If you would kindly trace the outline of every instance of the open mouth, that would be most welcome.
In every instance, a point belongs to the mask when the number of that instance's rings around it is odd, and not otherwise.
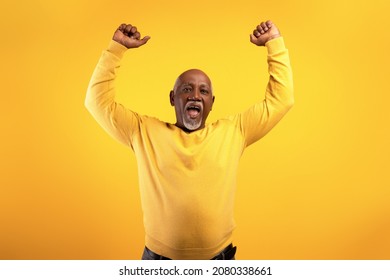
[[[201,105],[195,104],[188,104],[186,107],[186,111],[190,118],[193,119],[197,118],[199,115],[202,109]]]

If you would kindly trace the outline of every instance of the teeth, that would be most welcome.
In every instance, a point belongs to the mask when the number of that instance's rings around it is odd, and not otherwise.
[[[201,104],[198,104],[194,102],[190,102],[186,104],[186,110],[195,110],[199,113],[201,112],[202,108]]]

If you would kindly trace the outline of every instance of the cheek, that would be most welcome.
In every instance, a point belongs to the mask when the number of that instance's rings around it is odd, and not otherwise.
[[[182,112],[184,107],[183,102],[181,99],[175,99],[174,105],[175,107],[175,111],[179,113],[181,113]]]
[[[179,109],[181,110],[183,107],[183,103],[182,99],[177,99],[175,103],[175,106]]]
[[[209,101],[208,99],[206,103],[205,101],[205,110],[206,108],[209,112],[210,111],[213,105],[213,101],[211,98]]]

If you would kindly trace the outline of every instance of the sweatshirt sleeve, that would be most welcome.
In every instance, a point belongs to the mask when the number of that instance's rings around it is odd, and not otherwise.
[[[123,144],[131,146],[131,140],[132,136],[139,128],[139,115],[116,102],[115,101],[115,91],[114,82],[120,67],[120,62],[127,48],[114,41],[111,41],[107,49],[102,54],[91,78],[88,88],[85,101],[85,106],[99,124],[114,138]]]
[[[276,125],[292,106],[294,102],[293,91],[293,85],[292,72],[289,59],[288,51],[285,47],[283,37],[278,37],[266,43],[268,54],[267,60],[268,64],[269,80],[266,89],[264,100],[257,103],[241,114],[238,115],[241,129],[246,141],[246,146],[248,146],[261,138],[271,130]]]

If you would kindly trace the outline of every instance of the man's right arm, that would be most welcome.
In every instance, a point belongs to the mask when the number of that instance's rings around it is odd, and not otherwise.
[[[140,34],[134,26],[130,25],[122,24],[116,31],[109,45],[108,49],[104,51],[95,69],[89,84],[85,101],[85,105],[97,122],[114,138],[126,145],[130,145],[131,134],[138,126],[138,115],[115,101],[115,90],[114,83],[120,64],[122,58],[127,49],[132,48],[136,48],[145,44],[151,38],[147,36],[140,40]]]

